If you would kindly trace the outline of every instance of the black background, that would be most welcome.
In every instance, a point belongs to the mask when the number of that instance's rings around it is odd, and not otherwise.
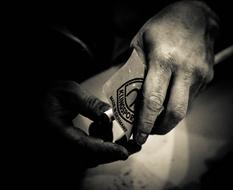
[[[7,169],[7,174],[10,178],[8,185],[22,185],[32,189],[39,186],[49,187],[49,184],[54,180],[63,179],[65,184],[69,181],[73,171],[63,171],[63,175],[57,174],[64,169],[62,164],[67,163],[67,158],[56,159],[57,153],[50,152],[54,145],[51,139],[55,140],[61,146],[67,148],[66,143],[51,132],[43,124],[40,106],[43,98],[43,95],[51,80],[58,79],[69,79],[80,81],[100,71],[109,67],[113,63],[111,54],[113,49],[114,36],[118,36],[125,39],[127,45],[144,22],[163,7],[173,1],[154,1],[153,3],[149,1],[132,1],[112,2],[76,1],[76,3],[40,2],[20,4],[11,4],[7,15],[12,16],[11,21],[7,22],[6,32],[10,35],[7,43],[10,47],[6,68],[9,72],[8,76],[4,77],[6,82],[6,90],[9,94],[8,108],[10,111],[10,117],[7,126],[10,130],[10,135],[5,142],[7,145],[7,154],[10,162]],[[216,52],[233,43],[233,36],[232,21],[233,15],[230,1],[222,1],[210,1],[206,3],[220,16],[220,32],[215,47]],[[213,188],[222,187],[228,183],[232,186],[229,177],[225,171],[232,171],[232,154],[229,154],[223,161],[219,161],[204,177],[203,184],[206,185],[206,189]],[[233,82],[231,59],[215,67],[215,80],[221,80],[228,81],[227,84]],[[94,58],[90,58],[78,45],[61,34],[57,29],[63,29],[65,28],[81,38],[84,42],[88,44],[93,53]],[[59,165],[59,169],[56,169],[54,173],[47,172],[48,167],[52,170]],[[48,147],[48,143],[53,144]]]

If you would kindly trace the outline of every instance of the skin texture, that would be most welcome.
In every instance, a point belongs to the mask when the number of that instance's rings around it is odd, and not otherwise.
[[[61,134],[71,141],[77,148],[81,153],[79,161],[83,158],[87,167],[93,167],[97,165],[111,162],[119,160],[124,160],[128,158],[129,154],[128,150],[122,146],[114,143],[104,141],[103,139],[97,138],[93,136],[89,136],[81,130],[73,126],[72,119],[76,117],[79,113],[83,115],[94,121],[99,119],[100,115],[110,107],[109,105],[101,101],[95,97],[89,94],[88,92],[81,88],[79,84],[73,81],[58,81],[54,83],[47,95],[44,107],[45,107],[45,118],[51,127],[53,127],[61,132]],[[98,127],[105,131],[105,127],[109,128],[109,126],[103,125],[98,124]],[[108,136],[112,136],[109,133]],[[110,132],[112,131],[106,130]]]
[[[109,127],[98,123],[91,126],[90,137],[81,130],[73,126],[72,119],[79,114],[83,115],[94,121],[98,121],[101,114],[109,108],[109,105],[101,101],[84,90],[76,82],[70,81],[57,81],[51,88],[47,95],[45,103],[45,117],[49,125],[59,130],[63,135],[77,146],[77,149],[83,150],[81,156],[89,159],[84,160],[89,168],[101,164],[127,159],[130,154],[140,150],[140,145],[144,144],[149,134],[165,134],[172,129],[185,117],[189,104],[198,93],[213,77],[213,65],[214,60],[213,51],[214,39],[218,29],[217,18],[211,10],[203,3],[193,1],[177,2],[169,6],[153,17],[141,28],[132,41],[131,45],[137,51],[147,68],[144,84],[143,83],[142,96],[137,110],[138,116],[134,128],[135,129],[134,140],[139,146],[136,147],[132,141],[127,144],[121,142],[118,144],[104,141],[104,136],[98,136],[100,130],[109,131]]]
[[[149,20],[139,31],[134,38],[131,44],[133,48],[135,48],[147,67],[147,70],[143,86],[141,99],[138,110],[139,115],[135,125],[136,130],[134,137],[137,143],[141,145],[145,143],[149,134],[166,134],[176,126],[186,115],[189,104],[198,93],[213,77],[214,54],[213,51],[214,41],[218,28],[217,17],[204,3],[193,1],[181,1],[167,7]]]

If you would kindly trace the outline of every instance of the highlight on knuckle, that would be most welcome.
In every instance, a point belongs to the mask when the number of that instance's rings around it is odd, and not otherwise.
[[[162,109],[163,105],[163,102],[164,98],[162,94],[160,93],[153,93],[149,95],[150,96],[146,98],[146,105],[148,109],[154,112],[158,112]]]
[[[170,72],[171,70],[175,70],[173,69],[175,66],[175,61],[173,57],[171,56],[165,57],[164,55],[164,57],[159,59],[159,65],[160,69],[166,73]]]
[[[152,27],[148,28],[147,27],[144,31],[143,36],[143,40],[146,42],[150,42],[154,40],[156,35],[156,30]]]

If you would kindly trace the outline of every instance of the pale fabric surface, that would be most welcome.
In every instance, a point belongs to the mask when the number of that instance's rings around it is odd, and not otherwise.
[[[127,161],[120,161],[109,164],[99,166],[88,170],[82,184],[83,189],[87,190],[98,189],[104,190],[117,189],[145,189],[147,190],[154,189],[158,190],[176,186],[181,186],[193,182],[197,182],[199,177],[206,171],[207,167],[205,161],[211,159],[215,159],[225,154],[228,150],[229,145],[232,141],[233,130],[232,126],[233,120],[231,113],[233,113],[232,102],[233,92],[232,87],[225,87],[222,82],[217,81],[208,89],[197,98],[190,112],[187,116],[173,131],[166,135],[162,136],[155,135],[150,137],[144,146],[141,151],[132,156]],[[119,68],[113,67],[89,79],[82,84],[87,89],[102,100],[106,101],[102,91],[102,84]],[[78,116],[74,121],[75,124],[81,124],[87,132],[87,127],[90,122],[85,118]]]

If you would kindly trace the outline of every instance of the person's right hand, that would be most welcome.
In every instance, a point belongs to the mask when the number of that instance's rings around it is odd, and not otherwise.
[[[195,96],[212,80],[214,72],[213,68],[214,64],[214,45],[215,39],[218,29],[218,19],[214,12],[204,3],[197,1],[180,1],[170,5],[149,20],[145,24],[139,31],[134,38],[132,42],[132,47],[135,48],[140,58],[147,67],[145,74],[145,79],[142,88],[142,94],[138,108],[138,116],[135,125],[135,133],[134,138],[137,143],[141,145],[145,143],[150,134],[158,134],[162,135],[167,133],[173,129],[185,116],[190,105]]]
[[[75,82],[71,81],[59,81],[50,89],[46,98],[45,105],[45,117],[49,124],[49,125],[54,127],[54,130],[58,130],[67,138],[74,143],[77,148],[77,151],[81,152],[80,159],[84,157],[85,164],[88,167],[92,167],[97,165],[111,162],[119,160],[126,160],[130,154],[127,149],[120,145],[110,142],[105,142],[102,139],[89,136],[80,129],[73,126],[72,120],[79,114],[83,115],[94,121],[98,120],[101,114],[109,108],[109,105],[101,101],[95,97],[91,95],[81,88],[80,85]],[[109,126],[101,126],[108,132],[111,138],[112,127],[108,125]]]

